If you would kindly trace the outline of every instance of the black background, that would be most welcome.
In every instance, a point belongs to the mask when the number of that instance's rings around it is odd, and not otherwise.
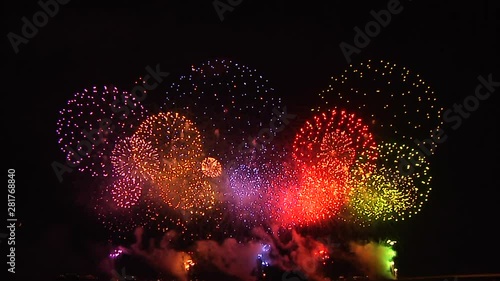
[[[21,224],[17,231],[17,272],[34,276],[64,272],[92,272],[96,266],[94,245],[103,243],[95,221],[80,205],[70,177],[60,184],[51,167],[52,161],[63,161],[64,157],[57,147],[55,129],[59,111],[75,91],[98,83],[112,83],[123,88],[144,72],[145,66],[160,63],[161,69],[172,73],[166,80],[172,82],[176,74],[187,71],[191,65],[213,58],[228,58],[258,69],[278,91],[293,113],[306,114],[308,106],[314,104],[315,93],[327,87],[330,76],[341,72],[348,65],[339,47],[342,40],[352,44],[355,26],[362,28],[371,18],[369,11],[385,8],[388,1],[265,2],[245,0],[232,11],[224,14],[225,20],[221,22],[210,1],[156,1],[117,5],[92,1],[74,0],[60,7],[60,12],[15,54],[4,35],[3,130],[2,134],[4,173],[8,167],[16,169],[17,191],[17,216]],[[455,131],[447,129],[448,139],[432,158],[433,190],[428,203],[420,214],[409,221],[393,226],[399,244],[397,261],[401,276],[500,272],[499,210],[498,95],[498,89]],[[448,108],[474,93],[478,75],[493,74],[493,80],[500,81],[499,52],[500,11],[495,0],[474,1],[400,1],[404,8],[359,55],[353,55],[354,62],[363,59],[383,59],[402,64],[419,73],[434,87],[442,107]],[[4,1],[3,18],[5,32],[20,34],[23,15],[29,18],[40,9],[35,1]],[[2,255],[5,261],[5,241],[1,241]]]

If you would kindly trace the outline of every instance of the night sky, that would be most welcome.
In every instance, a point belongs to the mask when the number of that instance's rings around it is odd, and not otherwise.
[[[82,187],[74,184],[73,176],[67,175],[61,184],[50,167],[53,161],[64,162],[64,156],[57,146],[56,127],[58,112],[75,91],[96,84],[112,84],[127,90],[136,78],[144,73],[145,66],[160,64],[163,71],[171,72],[166,82],[172,82],[176,75],[187,72],[191,65],[215,58],[226,58],[240,62],[258,70],[268,79],[290,111],[304,118],[308,117],[310,107],[318,102],[315,94],[327,87],[329,78],[349,66],[339,47],[342,40],[352,45],[355,26],[362,28],[372,19],[370,11],[386,8],[388,1],[357,1],[291,2],[282,0],[270,2],[245,0],[231,12],[226,12],[221,23],[211,1],[154,1],[116,6],[95,1],[74,0],[61,6],[59,11],[28,43],[19,45],[19,53],[15,55],[8,38],[4,37],[4,53],[3,132],[2,136],[4,173],[8,168],[16,169],[16,214],[20,223],[16,235],[16,272],[32,276],[47,276],[67,272],[96,272],[96,259],[106,242],[101,226],[84,207]],[[433,179],[431,197],[420,214],[402,223],[389,224],[384,231],[399,242],[397,262],[401,276],[414,276],[500,272],[499,213],[499,130],[498,115],[500,86],[455,131],[445,124],[448,139],[430,159]],[[421,74],[434,89],[442,107],[448,109],[473,93],[478,82],[477,77],[492,74],[494,81],[500,81],[499,56],[500,9],[495,0],[465,1],[415,1],[401,0],[403,11],[393,16],[390,23],[358,54],[352,55],[353,62],[369,59],[382,59],[404,65]],[[3,20],[6,31],[20,34],[23,16],[31,18],[40,8],[35,1],[12,1],[4,3]],[[147,104],[162,101],[161,89],[148,96]],[[6,243],[1,240],[2,256],[5,261]]]

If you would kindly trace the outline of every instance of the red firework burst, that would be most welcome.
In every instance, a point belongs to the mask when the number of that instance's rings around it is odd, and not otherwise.
[[[350,175],[353,164],[358,161],[356,167],[368,173],[373,169],[374,161],[377,156],[376,144],[367,125],[353,114],[334,109],[314,117],[304,125],[296,136],[293,145],[293,159],[295,163],[295,175],[284,178],[279,185],[286,188],[281,197],[279,212],[276,216],[282,224],[304,225],[319,222],[325,219],[329,219],[337,215],[346,201],[351,187],[349,183]]]

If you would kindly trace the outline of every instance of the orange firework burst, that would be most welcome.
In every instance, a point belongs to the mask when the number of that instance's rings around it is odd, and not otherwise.
[[[153,147],[157,149],[160,156],[160,172],[153,177],[153,182],[159,186],[165,185],[176,178],[181,177],[192,172],[199,162],[202,156],[202,144],[199,132],[192,122],[182,115],[175,113],[167,112],[151,116],[144,121],[138,128],[134,136],[152,144]]]
[[[150,199],[161,198],[163,202],[171,208],[179,210],[184,214],[189,215],[195,214],[204,215],[205,210],[210,209],[215,203],[215,192],[211,183],[207,181],[206,177],[200,168],[200,163],[203,158],[202,144],[201,137],[198,130],[192,122],[184,116],[177,113],[166,112],[158,114],[150,117],[139,126],[134,136],[151,143],[153,147],[157,149],[160,157],[159,170],[157,174],[152,176],[153,191]],[[216,171],[210,171],[214,176]]]
[[[203,160],[201,164],[201,170],[205,176],[212,178],[214,178],[220,176],[222,172],[222,167],[219,161],[218,162],[215,158],[209,157]]]

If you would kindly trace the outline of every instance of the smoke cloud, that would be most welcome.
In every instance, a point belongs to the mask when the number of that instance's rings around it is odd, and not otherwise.
[[[388,245],[380,244],[373,242],[363,244],[352,242],[350,245],[351,250],[355,255],[359,266],[363,269],[370,279],[378,279],[382,278],[387,279],[395,279],[390,267],[393,267],[393,260],[397,253]]]
[[[263,245],[260,243],[252,241],[245,243],[239,242],[232,238],[227,239],[221,244],[211,240],[199,241],[196,244],[196,251],[201,257],[207,261],[209,261],[221,271],[229,275],[237,277],[245,281],[252,281],[256,279],[255,273],[256,267],[257,255],[262,252]]]
[[[272,229],[271,234],[267,234],[262,228],[257,228],[253,230],[253,234],[261,239],[270,243],[272,249],[270,256],[272,265],[277,266],[286,271],[299,271],[305,274],[308,280],[329,280],[323,274],[321,265],[329,256],[328,246],[310,236],[303,236],[294,230],[291,233],[291,240],[285,244],[277,237],[278,229],[275,225]]]
[[[169,247],[170,242],[175,236],[175,232],[167,232],[160,243],[159,247],[155,247],[152,242],[147,249],[143,249],[142,244],[142,239],[143,229],[139,228],[135,230],[136,242],[131,247],[130,253],[145,258],[151,265],[162,271],[170,274],[181,281],[188,281],[188,270],[185,265],[193,258],[188,253],[180,251],[177,251]]]
[[[392,271],[394,258],[397,254],[389,245],[372,242],[366,243],[350,242],[350,253],[349,253],[310,236],[302,235],[294,230],[290,230],[288,242],[283,242],[277,234],[279,228],[273,227],[267,231],[260,227],[252,230],[252,240],[242,242],[230,237],[220,242],[212,240],[197,240],[189,250],[195,258],[194,262],[198,263],[203,261],[205,264],[212,265],[219,271],[229,276],[233,276],[244,281],[257,281],[257,269],[258,263],[277,267],[287,272],[298,272],[308,280],[329,280],[323,270],[323,264],[332,257],[349,261],[354,264],[371,279],[395,279]],[[189,262],[193,261],[193,257],[186,252],[174,250],[170,244],[176,235],[173,231],[166,233],[158,246],[151,243],[146,249],[142,245],[143,228],[138,228],[135,233],[136,241],[129,249],[127,253],[142,257],[157,269],[170,274],[181,281],[188,281]]]

